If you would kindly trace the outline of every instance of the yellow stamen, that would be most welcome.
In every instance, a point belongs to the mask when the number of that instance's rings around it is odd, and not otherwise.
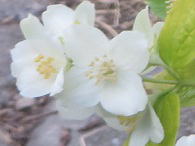
[[[57,73],[57,71],[55,67],[53,66],[53,62],[56,60],[52,57],[46,57],[42,55],[37,56],[34,60],[34,62],[38,63],[38,65],[36,69],[37,72],[41,74],[44,78],[44,79],[48,79],[52,77],[53,75]]]
[[[90,70],[86,72],[86,76],[90,79],[96,79],[96,84],[97,84],[102,81],[115,81],[116,79],[116,68],[114,63],[112,59],[110,59],[106,56],[104,56],[102,57],[93,59],[95,60],[93,61],[89,64]]]
[[[75,19],[74,24],[81,24],[80,21],[76,20]]]
[[[34,62],[39,62],[45,57],[41,55],[37,56],[34,60]]]

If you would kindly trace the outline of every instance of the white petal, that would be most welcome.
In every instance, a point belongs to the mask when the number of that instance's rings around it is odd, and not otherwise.
[[[111,83],[105,84],[101,92],[101,103],[104,109],[105,109],[109,112],[119,115],[130,116],[135,114],[139,112],[144,110],[148,100],[145,90],[144,90],[141,78],[136,74],[131,72],[119,72],[118,74],[117,81],[113,83]]]
[[[72,26],[72,29],[68,29],[65,33],[65,37],[64,35],[66,42],[65,41],[67,54],[74,60],[75,65],[81,66],[85,66],[90,64],[93,59],[94,61],[95,57],[104,56],[107,51],[108,40],[106,36],[98,29],[90,26],[79,25],[76,25]]]
[[[191,135],[189,136],[184,136],[182,137],[177,141],[176,146],[195,146],[195,135]]]
[[[37,52],[35,49],[33,49],[29,42],[30,41],[25,41],[27,40],[23,41],[22,41],[16,44],[15,48],[11,50],[11,56],[13,61],[17,61],[30,58],[33,58],[34,56]]]
[[[154,24],[153,29],[152,27],[153,34],[157,37],[158,37],[164,25],[164,22],[156,22],[158,23]]]
[[[163,140],[164,136],[164,133],[163,128],[154,110],[151,105],[148,105],[146,109],[145,113],[143,117],[138,124],[136,128],[133,132],[130,138],[129,146],[145,146],[150,140],[155,143],[159,143]]]
[[[107,124],[109,126],[117,130],[121,130],[119,131],[123,130],[124,131],[127,127],[124,126],[120,124],[120,121],[119,121],[117,116],[110,113],[104,110],[101,106],[97,106],[97,108],[96,112],[100,117],[104,119],[104,120]]]
[[[29,15],[29,16],[21,21],[20,24],[21,29],[26,39],[36,39],[43,38],[47,35],[45,35],[45,30],[43,26],[40,22],[38,18],[32,15]]]
[[[28,41],[24,41],[20,42],[16,45],[14,49],[11,50],[11,54],[12,60],[13,61],[11,65],[11,72],[14,77],[16,77],[21,73],[22,69],[31,64],[33,59],[36,55],[37,54],[36,50],[35,50],[30,46]]]
[[[37,56],[38,55],[43,55],[47,57],[51,57],[61,60],[65,60],[65,57],[63,49],[60,47],[54,42],[50,40],[44,39],[46,40],[42,39],[34,39],[32,40],[28,40],[32,48],[38,52]]]
[[[84,108],[79,106],[80,105],[70,103],[66,100],[64,100],[60,98],[58,98],[56,102],[56,106],[58,111],[59,111],[59,113],[64,119],[73,120],[83,120],[87,118],[93,114],[95,113],[96,109],[95,107]]]
[[[64,80],[64,69],[62,68],[59,72],[57,76],[53,86],[51,87],[50,96],[52,96],[62,91],[63,90]]]
[[[73,103],[77,104],[84,107],[88,107],[96,105],[99,101],[98,90],[97,86],[95,86],[95,83],[87,78],[86,78],[85,74],[86,73],[81,70],[76,68],[72,68],[71,71],[67,72],[66,73],[64,81],[65,84],[63,92],[62,92],[57,96],[59,97],[72,102]]]
[[[149,11],[147,6],[146,8],[139,12],[135,19],[134,26],[133,25],[133,30],[139,31],[144,33],[149,40],[153,39],[150,37],[153,37],[152,28],[151,21],[150,23],[149,13],[148,13]]]
[[[60,69],[61,67],[66,65],[66,61],[65,56],[63,50],[50,41],[46,40],[42,40],[40,39],[38,40],[32,39],[30,40],[26,40],[21,42],[16,45],[14,49],[11,50],[11,55],[13,62],[11,66],[12,75],[16,77],[22,70],[24,68],[27,66],[30,66],[33,62],[34,64],[34,60],[38,55],[42,55],[48,57],[53,57],[57,62],[55,65],[55,67]]]
[[[35,66],[34,68],[32,64],[31,66],[22,70],[22,71],[18,77],[17,82],[17,86],[20,91],[20,94],[25,97],[37,97],[45,95],[50,93],[50,89],[54,81],[53,80],[45,79],[35,70]]]
[[[32,61],[30,60],[20,60],[18,61],[12,62],[11,65],[11,73],[13,77],[18,77],[20,73],[21,73],[24,68],[29,67],[32,63]]]
[[[124,31],[113,39],[112,41],[111,39],[111,47],[110,54],[114,60],[115,63],[119,66],[123,67],[124,69],[128,69],[135,72],[139,73],[144,70],[148,63],[149,59],[149,53],[147,47],[148,47],[148,43],[143,34],[143,33],[138,32],[134,31]]]
[[[47,7],[47,9],[42,15],[42,17],[43,23],[47,30],[51,32],[50,33],[58,36],[59,34],[60,36],[62,32],[63,34],[64,29],[65,29],[73,23],[74,19],[74,11],[66,6],[64,5],[59,4],[55,5],[52,5]]]
[[[95,21],[95,11],[94,4],[92,4],[92,3],[88,1],[84,1],[76,8],[75,13],[75,22],[82,24],[90,25],[93,26]]]

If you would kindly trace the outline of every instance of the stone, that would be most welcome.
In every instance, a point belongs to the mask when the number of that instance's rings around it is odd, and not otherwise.
[[[35,100],[30,98],[25,98],[19,95],[17,95],[18,101],[17,99],[16,105],[15,105],[17,110],[21,110],[31,107],[34,103],[35,105]]]
[[[30,13],[34,14],[35,15],[40,15],[46,8],[46,7],[49,3],[49,1],[47,0],[14,0],[9,1],[5,0],[1,0],[0,3],[0,20],[3,20],[9,18],[11,16],[12,19],[18,21],[25,17]]]
[[[92,132],[92,134],[88,134],[88,135],[84,137],[84,140],[87,146],[94,146],[95,143],[95,146],[121,146],[126,138],[127,138],[127,134],[124,132],[120,132],[113,129],[109,127],[105,126],[101,127],[103,128],[96,129],[98,130],[96,132]]]
[[[61,144],[61,137],[64,131],[65,130],[61,121],[58,115],[54,115],[47,118],[32,132],[31,137],[27,144],[27,146],[60,146]],[[66,134],[67,136],[67,133]]]

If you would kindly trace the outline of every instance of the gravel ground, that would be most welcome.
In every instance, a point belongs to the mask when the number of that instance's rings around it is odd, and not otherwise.
[[[96,116],[93,116],[85,121],[67,121],[60,118],[52,105],[52,98],[45,97],[34,100],[35,99],[25,99],[20,96],[15,86],[15,79],[10,74],[9,66],[11,62],[9,51],[13,48],[16,43],[24,39],[18,25],[19,21],[30,13],[39,16],[45,10],[47,5],[51,4],[60,3],[66,4],[74,8],[81,0],[0,0],[0,76],[0,146],[76,146],[120,146],[122,142],[127,136],[125,133],[118,132],[106,126],[102,120]],[[111,3],[103,3],[104,0],[94,0],[91,2],[96,2],[97,14],[97,26],[105,32],[110,37],[114,36],[116,32],[111,29],[107,26],[111,26],[118,32],[131,28],[135,17],[138,11],[145,7],[143,0],[120,0],[120,8],[117,4]],[[181,128],[179,136],[195,133],[195,108],[182,109],[182,117]]]

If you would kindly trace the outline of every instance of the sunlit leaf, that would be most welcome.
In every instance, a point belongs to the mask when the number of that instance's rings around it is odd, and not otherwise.
[[[174,3],[173,7],[169,13],[165,22],[165,24],[163,29],[160,35],[158,43],[159,52],[162,59],[174,72],[178,74],[179,78],[183,81],[194,82],[195,80],[195,0],[176,0]]]
[[[175,143],[178,130],[179,126],[180,114],[180,105],[179,96],[175,93],[170,93],[170,94],[163,96],[160,97],[156,102],[154,106],[155,109],[157,114],[158,115],[161,122],[163,126],[165,134],[165,137],[163,141],[159,144],[155,144],[151,142],[146,146],[175,146]]]
[[[150,7],[153,12],[158,16],[163,19],[166,17],[167,12],[169,8],[169,6],[171,2],[172,1],[166,0],[147,0]]]
[[[181,88],[178,92],[179,95],[181,100],[181,105],[182,107],[186,107],[195,106],[195,87],[185,87]]]

